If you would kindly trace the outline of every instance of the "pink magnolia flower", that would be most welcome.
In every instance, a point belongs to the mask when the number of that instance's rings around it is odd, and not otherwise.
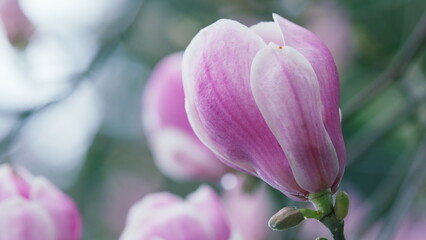
[[[182,80],[182,53],[176,53],[167,57],[158,64],[148,82],[143,95],[143,103],[144,107],[142,116],[146,131],[156,163],[160,170],[166,175],[175,179],[210,180],[215,180],[221,177],[227,170],[226,166],[214,156],[212,152],[201,143],[194,133],[188,121],[184,105],[184,96]]]
[[[199,138],[229,166],[259,177],[291,198],[298,200],[306,200],[309,194],[319,192],[330,188],[335,192],[342,177],[345,165],[345,150],[339,117],[339,80],[335,64],[329,51],[321,40],[311,32],[277,15],[273,15],[276,22],[262,22],[249,28],[235,21],[222,19],[203,29],[193,39],[185,51],[183,63],[183,79],[186,98],[186,106],[190,123]]]
[[[0,18],[3,23],[6,34],[10,43],[14,45],[26,44],[32,35],[34,31],[34,27],[32,24],[23,12],[21,8],[18,0],[0,0]]]
[[[211,188],[206,186],[202,186],[195,192],[191,194],[184,200],[172,194],[164,192],[151,194],[146,196],[132,207],[129,212],[126,227],[119,240],[151,240],[155,239],[170,240],[229,240],[230,231],[226,217],[222,206],[220,200]]]
[[[2,165],[0,168],[0,240],[76,240],[81,238],[81,220],[77,209],[73,201],[44,178],[42,177],[34,177],[22,169],[13,169],[8,165]]]

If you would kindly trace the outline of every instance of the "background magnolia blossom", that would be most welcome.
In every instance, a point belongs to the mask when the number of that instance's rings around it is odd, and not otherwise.
[[[204,146],[199,140],[193,131],[189,123],[184,106],[184,93],[182,79],[182,63],[183,53],[174,53],[163,60],[157,65],[152,74],[144,91],[143,98],[144,107],[142,117],[154,157],[157,165],[164,174],[176,179],[209,180],[217,180],[228,170],[211,151]]]
[[[23,169],[11,167],[10,165],[1,165],[0,170],[0,209],[2,213],[0,217],[0,239],[33,240],[39,240],[43,239],[48,240],[80,240],[82,231],[82,224],[78,210],[73,202],[70,198],[60,191],[43,177],[34,177]]]
[[[120,238],[122,240],[154,239],[156,238],[165,239],[188,240],[204,239],[221,240],[229,239],[230,235],[230,230],[228,221],[224,210],[219,198],[212,189],[206,186],[201,186],[197,191],[188,196],[185,201],[175,195],[168,193],[155,193],[145,196],[142,200],[135,204],[129,212],[126,228]]]

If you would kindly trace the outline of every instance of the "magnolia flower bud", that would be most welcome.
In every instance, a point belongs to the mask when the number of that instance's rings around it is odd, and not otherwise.
[[[2,165],[0,168],[0,240],[78,240],[81,236],[81,220],[77,209],[73,201],[45,179],[41,177],[34,177],[24,170],[19,168],[14,170],[8,165]]]
[[[186,100],[186,107],[190,123],[198,137],[229,166],[256,176],[293,199],[303,201],[308,199],[309,194],[316,193],[329,189],[334,193],[337,189],[345,168],[346,157],[339,115],[339,81],[336,67],[331,54],[322,41],[310,31],[274,14],[274,22],[263,22],[249,28],[231,20],[222,19],[203,29],[194,38],[185,51],[183,63],[183,78]]]
[[[268,223],[269,227],[274,230],[283,230],[291,228],[296,226],[301,223],[304,219],[303,215],[297,208],[293,207],[285,207],[279,211],[274,215],[271,218]]]
[[[350,200],[349,199],[349,195],[345,192],[340,192],[336,194],[336,196],[334,210],[335,215],[338,220],[342,220],[347,216],[349,209]]]
[[[206,186],[202,186],[195,192],[190,195],[184,200],[172,194],[164,192],[151,194],[146,196],[132,207],[129,212],[126,227],[119,240],[151,240],[155,239],[170,240],[198,240],[202,239],[221,240],[228,240],[230,235],[230,231],[224,210],[219,199],[212,189]]]
[[[157,65],[152,74],[145,89],[143,96],[144,107],[142,116],[147,135],[153,152],[155,161],[160,170],[166,175],[174,179],[195,180],[216,180],[222,176],[227,170],[226,166],[216,158],[212,152],[201,143],[195,135],[188,121],[184,106],[184,95],[182,81],[182,72],[181,68],[182,60],[182,53],[177,53],[167,57]]]

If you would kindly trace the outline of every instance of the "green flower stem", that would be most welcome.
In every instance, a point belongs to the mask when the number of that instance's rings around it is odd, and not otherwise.
[[[328,189],[321,192],[309,195],[309,199],[314,205],[317,210],[322,214],[319,220],[329,229],[333,236],[334,240],[345,240],[344,231],[344,221],[336,218],[333,207],[332,194],[331,190]]]
[[[334,213],[333,213],[328,216],[327,216],[320,220],[330,231],[332,233],[334,240],[345,240],[344,231],[344,221],[342,220],[338,220],[334,215]]]
[[[321,192],[312,194],[309,194],[309,199],[314,205],[316,209],[322,212],[323,216],[326,216],[332,213],[333,209],[332,198],[332,194],[330,189],[328,189]]]
[[[300,208],[299,211],[302,213],[305,218],[310,219],[315,219],[319,220],[321,219],[323,215],[321,211],[309,209],[304,208]]]

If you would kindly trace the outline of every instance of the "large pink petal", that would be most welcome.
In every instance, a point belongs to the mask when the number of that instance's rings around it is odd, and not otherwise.
[[[184,202],[181,198],[169,193],[156,193],[148,195],[135,205],[130,210],[126,228],[120,238],[120,240],[149,240],[159,238],[167,240],[197,240],[201,239],[212,240],[229,240],[230,231],[220,200],[211,188],[204,186],[192,194]]]
[[[198,136],[208,147],[230,166],[260,177],[274,187],[289,195],[298,196],[307,193],[296,184],[289,165],[277,141],[267,126],[254,101],[250,87],[250,69],[252,61],[257,52],[266,45],[264,41],[250,29],[234,21],[228,20],[220,20],[215,23],[201,30],[194,38],[185,51],[183,65],[183,78],[185,91],[187,111],[191,125]]]
[[[129,211],[126,223],[126,227],[121,235],[120,240],[131,240],[142,239],[143,234],[147,234],[149,230],[148,226],[154,217],[158,216],[162,209],[171,209],[182,204],[183,200],[179,197],[170,193],[166,192],[160,192],[147,195],[141,200],[132,206]],[[146,227],[143,230],[142,227]]]
[[[285,45],[295,48],[298,51],[309,61],[313,68],[317,77],[319,83],[320,89],[321,100],[324,106],[322,110],[322,115],[324,120],[324,124],[327,131],[336,150],[339,161],[339,174],[333,186],[333,190],[335,190],[343,174],[346,162],[346,153],[341,128],[341,124],[339,118],[339,80],[337,70],[331,53],[321,39],[313,33],[306,29],[279,16],[280,15],[273,14],[274,19],[280,28],[284,39]]]
[[[209,240],[226,240],[229,238],[219,239],[215,239],[210,233],[209,228],[211,228],[208,223],[203,221],[202,213],[187,205],[183,204],[178,204],[175,206],[156,210],[156,214],[151,216],[149,220],[140,225],[126,226],[126,229],[120,239],[121,240],[151,240],[155,239],[170,240],[198,240],[202,239]]]
[[[19,197],[12,197],[0,203],[0,240],[55,240],[60,239],[55,237],[55,229],[52,220],[45,210],[37,204],[34,203]]]
[[[142,117],[146,131],[150,134],[154,134],[163,128],[173,126],[186,131],[190,134],[194,134],[188,121],[187,116],[185,111],[184,94],[182,83],[182,60],[183,54],[182,52],[178,52],[167,57],[156,66],[145,88],[143,96],[143,107]]]
[[[160,170],[168,176],[178,180],[217,180],[229,169],[221,162],[217,159],[213,153],[202,144],[194,133],[189,123],[184,104],[184,93],[182,81],[182,63],[183,53],[179,52],[171,55],[162,60],[155,68],[152,75],[149,80],[143,95],[143,102],[144,106],[142,117],[152,150],[155,157],[155,161]]]
[[[156,193],[150,194],[146,196],[140,201],[133,205],[129,211],[127,219],[127,225],[133,225],[140,226],[145,224],[143,223],[149,222],[153,215],[161,209],[165,208],[169,208],[176,205],[181,204],[183,200],[179,197],[167,192]]]
[[[290,164],[297,182],[302,188],[312,193],[318,192],[331,187],[337,176],[339,169],[338,159],[333,145],[323,123],[322,112],[323,107],[320,95],[320,89],[315,73],[310,64],[303,55],[293,48],[270,43],[267,47],[258,52],[253,62],[251,74],[251,82],[253,94],[257,104],[262,114],[281,146]]]
[[[220,179],[221,176],[229,170],[209,149],[204,146],[194,134],[195,133],[190,134],[181,129],[174,127],[169,127],[163,129],[157,133],[150,139],[153,153],[155,157],[155,163],[162,172],[168,176],[177,180],[208,180],[212,181]]]
[[[9,164],[5,164],[0,167],[0,201],[8,198],[14,196],[20,196],[23,198],[29,199],[30,191],[30,186],[29,182],[31,182],[31,176],[23,169],[19,168],[13,169]]]
[[[326,130],[327,128],[339,158],[339,174],[332,187],[333,192],[337,191],[338,185],[343,175],[344,169],[346,162],[346,154],[343,139],[341,133],[341,125],[336,123],[336,117],[334,111],[338,105],[338,101],[339,92],[337,71],[331,54],[325,44],[314,34],[306,29],[276,15],[273,15],[277,23],[271,22],[261,22],[250,27],[255,32],[267,43],[273,42],[279,45],[284,45],[283,35],[285,35],[286,44],[290,46],[294,47],[306,55],[305,55],[313,65],[320,82],[322,101],[328,101],[331,97],[331,101],[324,104],[327,108],[332,110],[324,113]],[[323,64],[321,60],[325,60],[328,64]],[[339,118],[341,121],[341,114],[339,109]]]

